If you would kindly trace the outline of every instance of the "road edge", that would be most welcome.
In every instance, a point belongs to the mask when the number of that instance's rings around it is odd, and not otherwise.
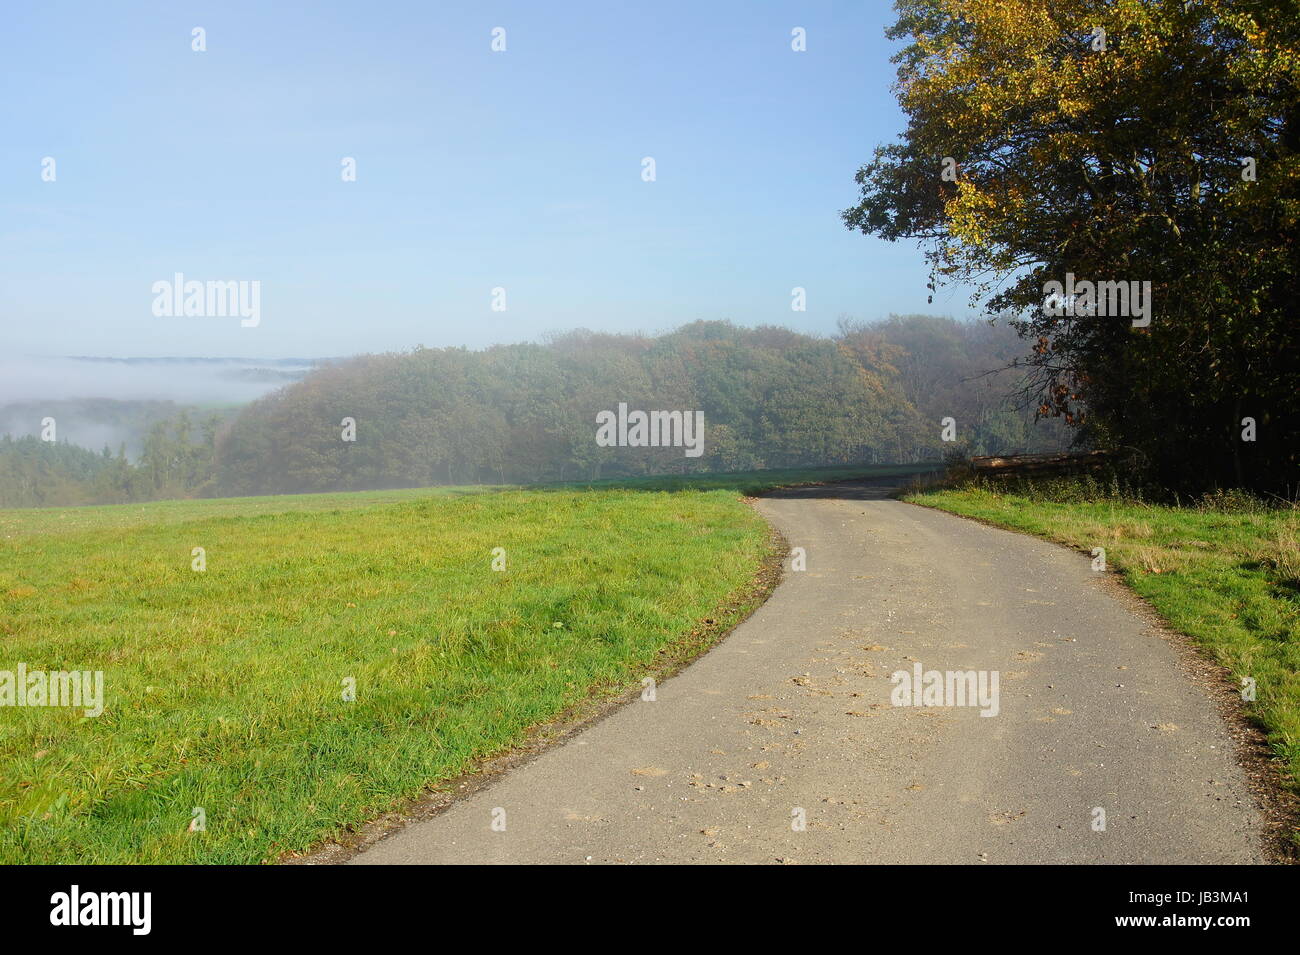
[[[441,814],[455,804],[487,788],[505,774],[520,767],[639,699],[641,686],[599,684],[590,688],[588,696],[548,721],[529,728],[520,742],[502,752],[476,760],[470,769],[456,777],[437,782],[407,802],[301,852],[281,854],[274,865],[341,865],[389,836]],[[729,637],[764,604],[784,578],[784,564],[790,549],[785,537],[759,514],[767,528],[766,552],[748,585],[704,619],[705,630],[681,635],[659,650],[659,658],[642,674],[660,683],[681,672]],[[740,614],[723,623],[710,624],[728,608],[742,607]],[[758,515],[753,496],[741,496],[741,501]]]

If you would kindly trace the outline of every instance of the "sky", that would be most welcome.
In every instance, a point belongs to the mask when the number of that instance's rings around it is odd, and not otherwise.
[[[885,0],[847,2],[625,3],[247,2],[71,3],[9,4],[0,43],[0,332],[5,357],[33,355],[321,357],[411,348],[526,341],[575,327],[655,333],[698,319],[780,324],[819,335],[833,332],[839,315],[873,320],[894,313],[968,314],[965,292],[945,289],[928,306],[925,263],[915,245],[886,243],[847,231],[838,212],[856,201],[855,170],[903,128],[892,90],[894,45],[883,37],[893,9]],[[178,273],[187,280],[260,282],[258,324],[246,327],[237,316],[157,316],[153,285]],[[794,287],[806,288],[806,312],[791,310]],[[806,52],[790,48],[796,27],[806,31]],[[355,159],[356,181],[343,181],[343,158]],[[654,158],[654,182],[643,179],[643,158]],[[203,28],[206,51],[193,50],[195,27]],[[497,27],[504,29],[505,51],[491,49]],[[492,309],[496,288],[504,289],[504,310]]]

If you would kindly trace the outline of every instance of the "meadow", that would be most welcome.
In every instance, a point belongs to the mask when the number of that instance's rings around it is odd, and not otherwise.
[[[1265,732],[1293,788],[1300,792],[1300,513],[1292,506],[1268,505],[1247,495],[1231,493],[1205,497],[1194,505],[1176,506],[1149,503],[1089,482],[1053,481],[999,487],[987,483],[925,489],[906,495],[907,500],[1062,543],[1091,553],[1093,548],[1104,547],[1106,563],[1173,628],[1187,635],[1212,659],[1228,669],[1239,689],[1249,688],[1242,680],[1253,680],[1255,700],[1243,699],[1244,710]]]
[[[257,863],[304,851],[472,769],[477,762],[519,744],[530,730],[573,708],[615,695],[706,648],[762,601],[762,571],[779,546],[741,495],[779,484],[896,473],[896,468],[835,468],[538,488],[445,488],[0,511],[0,670],[103,670],[107,708],[98,718],[57,707],[0,707],[0,863]],[[204,549],[205,570],[194,570],[193,549]]]

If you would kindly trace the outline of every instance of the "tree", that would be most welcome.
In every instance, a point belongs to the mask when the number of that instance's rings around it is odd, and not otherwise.
[[[892,240],[912,237],[925,244],[936,281],[964,280],[992,315],[1008,310],[1027,319],[1020,327],[1032,348],[1022,359],[1043,415],[1061,416],[1093,443],[1135,446],[1145,452],[1153,477],[1174,488],[1229,483],[1281,490],[1300,466],[1300,329],[1293,295],[1300,257],[1296,239],[1300,202],[1300,92],[1300,17],[1290,0],[901,0],[891,37],[910,41],[898,55],[898,95],[909,121],[901,141],[877,150],[874,160],[859,171],[860,202],[843,213],[847,226]],[[1089,313],[1086,299],[1053,308],[1047,292],[1070,276],[1090,282],[1137,282],[1136,290],[1150,289],[1150,325],[1139,315]],[[1244,418],[1255,419],[1257,441],[1242,441]]]

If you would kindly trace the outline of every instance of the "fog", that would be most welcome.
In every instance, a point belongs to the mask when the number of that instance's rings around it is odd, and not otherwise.
[[[45,418],[54,418],[56,440],[98,451],[106,446],[115,453],[121,445],[132,460],[141,453],[144,435],[155,422],[174,417],[184,406],[199,406],[194,419],[205,417],[208,410],[226,412],[303,377],[318,361],[313,359],[155,358],[42,357],[0,359],[0,436],[40,436]]]
[[[0,359],[0,405],[18,402],[94,398],[171,401],[181,404],[243,404],[304,376],[320,360],[299,358],[269,359],[223,358],[183,358],[11,357]]]

